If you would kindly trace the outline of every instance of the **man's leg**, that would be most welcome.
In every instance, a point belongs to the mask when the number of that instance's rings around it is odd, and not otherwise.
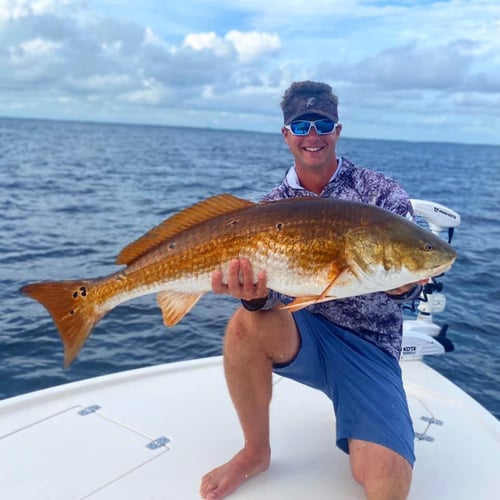
[[[363,487],[368,500],[403,500],[407,498],[410,487],[412,475],[412,469],[407,460],[397,453],[385,447],[375,443],[354,439],[349,439],[349,448],[351,468],[353,476]]]
[[[287,363],[297,354],[300,344],[299,335],[292,316],[289,312],[277,309],[270,311],[249,312],[240,307],[236,312],[228,324],[224,345],[224,366],[228,389],[239,418],[244,438],[244,447],[228,462],[210,472],[203,477],[200,489],[201,496],[210,500],[221,499],[228,495],[245,481],[268,468],[270,459],[269,428],[269,408],[272,392],[272,363]]]

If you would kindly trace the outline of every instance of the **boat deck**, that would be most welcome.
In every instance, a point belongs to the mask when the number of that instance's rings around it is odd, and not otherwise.
[[[233,455],[241,446],[242,440],[238,422],[227,393],[220,357],[176,363],[122,373],[75,383],[0,401],[0,461],[2,498],[30,500],[109,499],[189,500],[199,498],[198,491],[201,476]],[[415,430],[419,437],[416,442],[417,459],[410,499],[438,498],[442,500],[484,500],[496,498],[500,489],[498,458],[500,454],[500,423],[468,395],[421,361],[402,362],[405,383]],[[363,491],[351,478],[347,456],[336,448],[333,412],[329,400],[321,393],[289,380],[276,377],[271,411],[272,465],[268,471],[249,481],[229,498],[236,500],[259,499],[363,499]]]

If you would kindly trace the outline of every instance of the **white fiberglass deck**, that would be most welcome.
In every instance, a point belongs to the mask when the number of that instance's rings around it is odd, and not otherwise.
[[[0,442],[1,498],[26,500],[37,499],[63,500],[89,498],[93,500],[159,499],[189,500],[198,498],[199,479],[205,472],[225,461],[241,447],[241,437],[238,422],[227,393],[220,357],[188,362],[176,363],[99,378],[21,396],[0,402]],[[423,438],[415,442],[417,459],[410,499],[485,500],[496,498],[500,489],[499,459],[500,455],[500,423],[462,391],[420,361],[403,362],[403,369],[415,430]],[[330,402],[320,393],[292,381],[276,378],[271,416],[273,457],[270,470],[249,481],[229,498],[237,500],[363,499],[361,488],[350,478],[348,458],[335,447],[334,420]],[[79,412],[90,407],[85,416]]]

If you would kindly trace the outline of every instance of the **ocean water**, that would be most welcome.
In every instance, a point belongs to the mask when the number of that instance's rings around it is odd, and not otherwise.
[[[128,369],[220,354],[225,323],[237,305],[234,299],[207,294],[175,328],[165,329],[154,296],[140,298],[114,309],[97,327],[71,368],[63,369],[63,349],[58,334],[45,309],[18,291],[27,282],[51,279],[67,279],[98,276],[115,272],[114,258],[124,246],[173,213],[208,196],[224,192],[255,200],[281,180],[293,160],[279,134],[158,127],[28,120],[0,119],[0,399],[59,384]],[[338,152],[359,164],[380,171],[398,180],[414,198],[432,199],[461,213],[462,225],[455,231],[454,244],[460,258],[443,280],[448,301],[447,310],[435,317],[438,322],[449,324],[449,335],[457,350],[444,356],[427,358],[428,363],[456,383],[500,418],[499,310],[500,292],[500,203],[500,147],[490,146],[341,139]]]

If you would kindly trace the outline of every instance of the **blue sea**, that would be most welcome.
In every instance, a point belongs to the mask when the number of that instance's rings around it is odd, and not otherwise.
[[[4,119],[0,121],[0,399],[51,386],[128,369],[220,354],[225,323],[237,305],[235,299],[207,294],[175,328],[165,328],[154,296],[143,297],[116,308],[96,328],[78,358],[68,369],[63,369],[63,349],[56,330],[45,309],[18,291],[27,282],[51,279],[69,279],[104,275],[115,271],[114,258],[124,246],[173,213],[208,196],[224,192],[256,201],[282,179],[293,160],[279,133],[273,134],[151,126]],[[500,310],[500,147],[493,146],[365,140],[341,138],[338,151],[356,163],[382,172],[398,180],[414,198],[432,199],[461,213],[462,223],[455,233],[454,244],[459,256],[452,270],[442,279],[448,302],[446,311],[436,316],[437,322],[449,324],[449,336],[456,346],[455,351],[444,356],[428,358],[428,363],[456,383],[500,418]]]

